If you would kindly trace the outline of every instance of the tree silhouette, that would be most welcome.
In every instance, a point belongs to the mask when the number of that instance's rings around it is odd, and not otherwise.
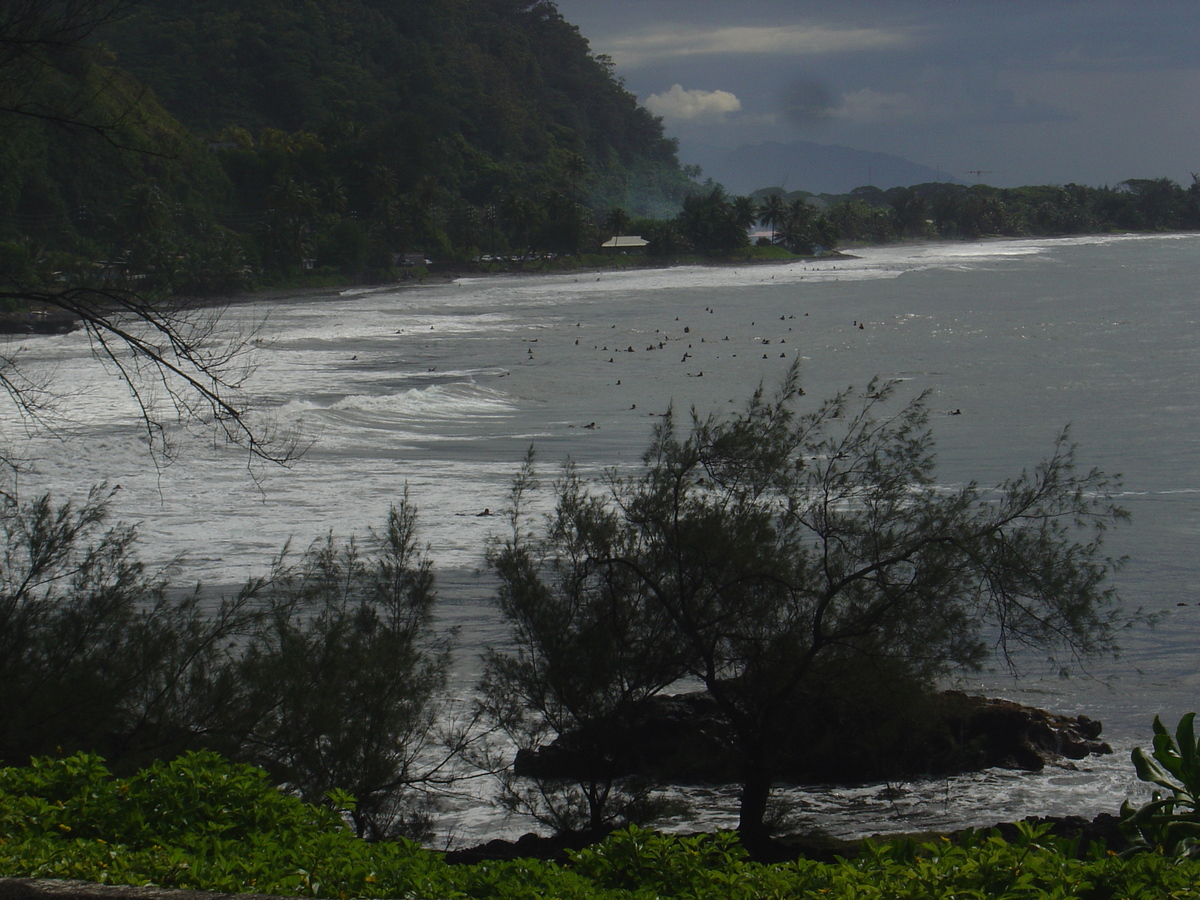
[[[802,416],[793,408],[801,393],[794,366],[774,398],[757,391],[742,413],[726,418],[695,415],[686,434],[669,412],[657,427],[640,469],[589,487],[570,477],[560,483],[558,512],[539,533],[518,532],[510,549],[538,562],[519,574],[500,571],[505,596],[541,604],[542,616],[572,617],[566,599],[593,592],[627,622],[653,621],[656,636],[641,643],[638,665],[650,670],[653,647],[685,663],[689,674],[704,685],[723,715],[741,771],[740,831],[751,843],[765,837],[767,803],[774,777],[790,749],[813,739],[810,701],[836,685],[857,684],[884,691],[903,685],[928,689],[951,668],[981,666],[993,641],[1005,658],[1019,645],[1065,653],[1068,660],[1112,650],[1122,615],[1107,577],[1115,564],[1101,553],[1104,531],[1126,514],[1110,500],[1114,484],[1099,471],[1077,471],[1073,447],[1063,435],[1039,465],[987,490],[973,483],[951,490],[939,487],[924,396],[892,409],[896,385],[874,381],[861,392],[837,394]],[[500,606],[515,623],[513,599]],[[568,573],[564,582],[547,580],[548,573]]]

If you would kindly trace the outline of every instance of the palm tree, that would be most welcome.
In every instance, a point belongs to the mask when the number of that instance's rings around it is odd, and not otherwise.
[[[745,196],[739,196],[732,199],[731,212],[734,222],[748,233],[758,219],[758,211],[752,199]]]
[[[772,231],[772,244],[776,238],[776,227],[783,223],[785,212],[784,202],[782,195],[778,193],[769,194],[758,209],[758,216],[760,223],[770,227]]]
[[[780,240],[792,253],[812,253],[816,236],[814,228],[814,210],[802,198],[798,198],[784,208],[781,224]]]
[[[615,207],[610,210],[605,220],[605,228],[614,236],[618,236],[623,235],[630,224],[631,219],[628,213],[622,207]]]

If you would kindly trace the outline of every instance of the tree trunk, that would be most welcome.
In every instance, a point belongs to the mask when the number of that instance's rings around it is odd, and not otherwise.
[[[752,855],[756,854],[756,849],[766,841],[768,836],[765,820],[771,785],[771,778],[766,766],[758,760],[747,764],[744,772],[742,790],[740,799],[738,832],[743,844]]]

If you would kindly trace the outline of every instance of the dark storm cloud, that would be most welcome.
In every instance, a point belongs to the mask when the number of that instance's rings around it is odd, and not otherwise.
[[[838,113],[839,99],[831,87],[825,82],[817,78],[809,77],[797,77],[785,86],[782,92],[780,111],[785,120],[799,129],[805,129],[826,124]]]

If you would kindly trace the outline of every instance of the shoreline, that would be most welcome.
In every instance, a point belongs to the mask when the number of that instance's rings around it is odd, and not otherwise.
[[[564,276],[576,272],[597,272],[647,271],[675,268],[704,268],[721,269],[745,266],[777,266],[825,260],[860,259],[855,250],[868,248],[956,246],[1034,240],[1076,240],[1080,238],[1129,237],[1159,237],[1169,235],[1196,235],[1196,231],[1158,232],[1123,231],[1076,234],[983,235],[972,239],[919,238],[877,243],[852,243],[819,255],[772,258],[708,259],[692,256],[683,256],[661,259],[646,257],[610,257],[612,264],[600,266],[591,261],[586,264],[558,267],[488,269],[476,264],[436,264],[423,276],[392,281],[375,282],[349,280],[335,285],[257,288],[222,296],[184,298],[177,301],[178,308],[208,308],[238,305],[281,299],[335,297],[351,289],[388,290],[452,284],[462,278]]]
[[[881,844],[912,841],[918,844],[941,840],[953,842],[971,834],[998,832],[1003,839],[1012,840],[1018,835],[1018,824],[1047,825],[1052,836],[1079,841],[1078,853],[1083,857],[1092,843],[1101,842],[1110,852],[1117,853],[1130,845],[1120,828],[1120,816],[1112,812],[1102,812],[1090,818],[1078,815],[1056,816],[1029,816],[1011,821],[1001,821],[984,827],[872,834],[857,838],[840,838],[817,831],[783,834],[771,837],[752,855],[756,861],[768,864],[785,864],[802,858],[830,864],[841,858],[850,860],[857,857],[865,841]],[[448,865],[465,865],[522,859],[534,859],[561,863],[567,860],[566,852],[591,847],[605,840],[614,829],[607,831],[546,835],[529,832],[514,840],[494,839],[471,847],[440,851]],[[721,833],[717,831],[698,830],[693,832],[669,832],[673,837],[688,837]],[[652,828],[657,834],[669,834]]]
[[[590,263],[558,268],[511,268],[491,270],[480,267],[464,267],[451,264],[437,265],[425,275],[415,278],[381,282],[349,281],[335,285],[301,286],[290,288],[268,287],[219,296],[177,298],[170,304],[176,308],[215,308],[286,299],[339,297],[349,290],[375,291],[415,289],[422,287],[451,285],[463,278],[486,278],[564,276],[580,272],[596,273],[657,270],[676,268],[702,268],[722,269],[743,266],[777,266],[831,259],[859,259],[855,254],[841,250],[834,250],[818,256],[796,256],[786,259],[768,259],[708,260],[686,257],[657,260],[646,259],[637,263],[601,266]],[[914,245],[934,242],[904,242]]]
[[[364,304],[386,306],[391,303],[406,306],[412,301],[431,306],[441,302],[442,298],[455,296],[459,288],[441,289],[438,285],[454,281],[464,273],[450,272],[431,275],[423,280],[413,279],[386,286],[353,286],[333,288],[327,286],[303,289],[304,295],[313,297],[317,302],[301,301],[296,305],[310,307],[310,312],[319,313],[324,309],[336,319],[344,307],[353,306],[356,310],[359,305],[348,302],[322,308],[319,298],[339,296],[348,301],[360,296]],[[517,275],[538,273],[509,272],[505,273],[490,273],[487,282],[488,289],[500,297],[502,303],[505,294],[521,284],[535,286],[539,284],[537,279],[519,279],[508,283],[501,277],[505,274]],[[285,289],[273,289],[268,291],[254,292],[244,296],[245,301],[264,304],[260,312],[264,314],[270,309],[270,305],[280,302],[277,298],[288,296],[298,296],[297,291]],[[689,270],[679,270],[692,282],[701,282],[712,279],[723,279],[731,273],[718,267],[702,267]],[[770,278],[770,270],[746,268],[747,281],[756,281],[763,277]],[[627,280],[639,283],[642,276],[632,273],[619,279],[613,274],[606,275],[605,280]],[[426,294],[401,294],[400,291],[410,287],[430,287],[430,292]],[[552,285],[571,280],[569,275],[565,278],[552,279]],[[382,291],[377,300],[372,300],[372,291]],[[1108,250],[1100,250],[1093,256],[1108,255]],[[1073,810],[1059,807],[1055,812],[1068,812]],[[650,272],[644,278],[657,278],[656,273]],[[923,251],[913,246],[913,251],[918,254]],[[581,272],[580,281],[589,280]],[[959,425],[963,420],[955,420],[952,424]],[[909,248],[900,248],[902,253]],[[247,315],[253,310],[244,310]],[[1190,245],[1192,240],[1183,242]],[[479,839],[486,839],[486,834]],[[863,264],[855,263],[856,267]],[[394,290],[395,294],[387,293]]]
[[[352,289],[397,290],[451,284],[462,278],[517,277],[568,275],[574,272],[605,272],[642,271],[685,267],[719,269],[743,266],[775,266],[834,259],[860,259],[853,251],[860,248],[940,246],[1027,240],[1070,240],[1082,237],[1188,235],[1198,232],[1098,232],[1079,235],[986,235],[970,239],[921,238],[869,244],[851,244],[818,255],[777,258],[706,259],[701,257],[684,256],[661,259],[625,256],[606,258],[608,265],[597,265],[594,259],[577,265],[545,267],[543,260],[537,268],[486,269],[480,264],[436,264],[420,276],[389,281],[368,281],[349,279],[328,285],[254,288],[229,294],[166,298],[162,305],[170,310],[213,309],[286,299],[337,297]],[[0,335],[25,336],[64,334],[78,328],[77,318],[52,306],[38,311],[0,313]],[[42,324],[31,323],[30,318],[37,318]],[[581,257],[563,257],[569,261]]]

